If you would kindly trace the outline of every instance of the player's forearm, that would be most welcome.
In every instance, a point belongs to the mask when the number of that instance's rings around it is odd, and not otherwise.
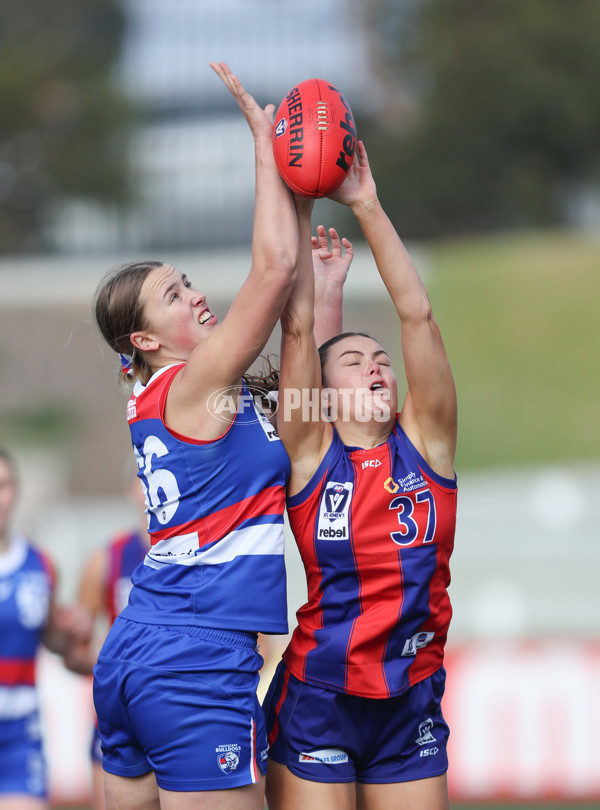
[[[270,139],[258,138],[255,143],[255,176],[256,180],[254,214],[254,223],[252,249],[253,267],[270,266],[290,268],[290,275],[294,274],[298,255],[298,230],[295,211],[290,191],[281,178],[275,162]]]
[[[315,285],[312,261],[311,238],[311,214],[314,201],[295,197],[293,201],[298,232],[299,245],[295,280],[288,300],[281,319],[282,333],[294,336],[295,340],[312,338],[315,318]]]
[[[352,205],[353,212],[371,249],[379,272],[394,303],[401,320],[429,317],[431,309],[427,293],[411,258],[391,221],[377,198]]]
[[[321,346],[325,342],[343,331],[343,284],[338,281],[319,282],[315,279],[314,331],[314,335],[317,346]]]

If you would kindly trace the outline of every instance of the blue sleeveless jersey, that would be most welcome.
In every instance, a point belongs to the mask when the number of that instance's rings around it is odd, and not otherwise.
[[[169,386],[184,364],[162,368],[146,386],[136,385],[128,404],[128,419],[140,477],[145,492],[152,546],[132,577],[133,587],[122,617],[146,623],[201,626],[225,629],[282,634],[287,632],[287,620],[283,520],[285,501],[284,488],[289,472],[289,459],[273,427],[243,384],[235,418],[218,439],[206,442],[190,439],[167,429],[162,418]]]
[[[282,658],[297,680],[370,699],[399,695],[440,668],[452,609],[447,591],[450,580],[449,559],[453,548],[456,514],[456,481],[441,477],[432,470],[397,423],[387,442],[372,449],[344,447],[336,431],[323,461],[306,487],[287,501],[290,523],[306,570],[309,601],[297,611],[298,625]]]
[[[35,684],[35,667],[37,654],[48,619],[50,602],[55,585],[55,573],[52,564],[46,555],[33,547],[20,535],[13,535],[7,552],[0,556],[0,721],[23,717],[37,710],[37,696]]]

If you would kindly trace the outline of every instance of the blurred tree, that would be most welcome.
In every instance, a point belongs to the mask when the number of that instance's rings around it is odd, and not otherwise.
[[[600,2],[594,0],[370,0],[365,6],[374,48],[375,65],[388,89],[386,105],[375,120],[358,121],[360,134],[366,141],[381,195],[405,234],[420,237],[557,223],[564,217],[566,200],[587,187],[600,188],[600,94],[597,87],[600,74]]]
[[[119,51],[124,25],[123,11],[118,0],[54,0],[50,3],[31,0],[2,0],[0,7],[0,253],[10,253],[44,248],[45,217],[52,206],[71,195],[109,202],[123,201],[128,195],[126,143],[124,137],[134,109],[120,91],[111,71]]]

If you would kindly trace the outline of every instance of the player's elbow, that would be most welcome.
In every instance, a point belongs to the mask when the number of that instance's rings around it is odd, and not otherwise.
[[[284,250],[280,252],[274,252],[264,258],[258,265],[259,266],[263,282],[268,285],[270,289],[278,288],[281,295],[289,295],[297,274],[296,263],[297,265],[297,257],[292,251]]]
[[[295,308],[289,305],[284,311],[281,318],[281,327],[282,333],[285,337],[294,341],[299,342],[305,337],[311,335],[314,328],[314,312],[309,308]]]

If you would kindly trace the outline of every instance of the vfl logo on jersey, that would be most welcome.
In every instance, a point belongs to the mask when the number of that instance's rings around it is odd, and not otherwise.
[[[217,756],[217,764],[224,774],[230,774],[236,770],[239,764],[240,759],[239,754],[242,746],[235,744],[229,745],[221,745],[216,748]]]
[[[410,638],[406,640],[404,647],[401,654],[404,657],[416,656],[417,650],[426,646],[434,637],[434,632],[427,631],[423,631],[415,634]]]
[[[317,539],[334,540],[349,540],[349,530],[348,519],[353,487],[351,482],[340,483],[336,482],[329,482],[326,487],[321,501],[317,529]]]
[[[336,765],[349,762],[347,753],[340,749],[322,749],[306,753],[300,752],[298,761],[303,763],[322,764],[331,764]]]

